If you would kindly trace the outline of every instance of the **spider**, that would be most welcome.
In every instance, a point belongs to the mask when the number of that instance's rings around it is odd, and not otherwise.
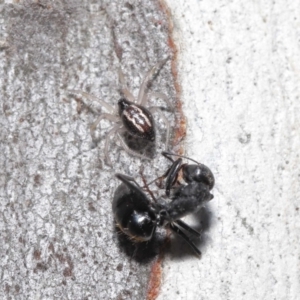
[[[122,133],[127,132],[132,136],[136,138],[151,142],[155,142],[155,125],[152,113],[158,112],[166,125],[166,139],[165,148],[168,149],[170,126],[168,120],[161,111],[159,107],[154,106],[147,108],[145,106],[148,100],[147,93],[148,86],[153,79],[153,78],[163,66],[169,58],[168,57],[154,65],[145,75],[140,86],[137,99],[136,100],[125,84],[125,78],[120,68],[119,71],[119,78],[121,85],[121,92],[124,96],[118,101],[118,105],[115,107],[96,97],[87,93],[77,90],[71,90],[68,92],[75,94],[80,94],[83,96],[92,100],[97,100],[109,113],[102,113],[90,127],[91,135],[94,139],[96,129],[101,120],[105,119],[115,123],[117,123],[107,132],[105,141],[104,152],[106,162],[109,166],[113,166],[111,160],[108,154],[109,150],[109,144],[110,138],[116,136],[119,138],[121,145],[126,152],[134,156],[137,156],[144,159],[151,159],[129,148],[122,136]],[[173,109],[168,97],[161,93],[155,92],[150,95],[158,97],[164,100],[172,110]]]

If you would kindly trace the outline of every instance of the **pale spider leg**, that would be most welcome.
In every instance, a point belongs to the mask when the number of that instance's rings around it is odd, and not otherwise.
[[[111,113],[114,113],[115,111],[114,107],[102,100],[95,96],[85,92],[78,90],[68,90],[68,92],[69,92],[76,95],[77,94],[83,95],[82,96],[94,101],[97,101]]]
[[[111,136],[115,135],[117,131],[121,128],[122,125],[121,124],[117,124],[111,130],[110,129],[106,135],[104,150],[105,159],[108,166],[112,167],[112,163],[110,158],[109,157],[108,153],[109,147],[109,140]]]
[[[96,120],[95,122],[90,125],[90,133],[93,139],[95,140],[95,132],[96,128],[101,121],[102,119],[106,119],[112,121],[112,122],[116,122],[120,121],[120,117],[112,114],[106,113],[102,113]]]
[[[152,97],[160,98],[161,99],[165,101],[173,113],[174,110],[174,107],[170,100],[169,100],[168,96],[162,93],[158,92],[150,92],[149,94],[149,98]]]
[[[141,154],[130,149],[126,143],[125,142],[120,133],[121,132],[117,132],[117,135],[120,141],[121,145],[125,151],[129,154],[133,156],[139,157],[143,159],[151,160],[152,159]],[[122,129],[123,131],[123,128]]]
[[[130,101],[132,102],[136,102],[135,98],[129,90],[126,83],[124,75],[120,67],[118,70],[119,76],[119,80],[121,84],[121,91],[125,98]]]
[[[158,112],[163,120],[165,124],[167,132],[166,135],[166,140],[165,147],[167,151],[169,144],[170,129],[170,125],[169,122],[165,116],[162,112],[159,107],[157,107],[153,106],[155,107],[150,107],[149,109],[152,113],[154,112]]]
[[[145,76],[140,87],[138,96],[137,101],[138,104],[144,106],[146,105],[147,99],[145,96],[146,91],[148,87],[149,82],[150,82],[155,74],[159,71],[169,58],[168,56],[167,58],[159,62],[151,68]]]

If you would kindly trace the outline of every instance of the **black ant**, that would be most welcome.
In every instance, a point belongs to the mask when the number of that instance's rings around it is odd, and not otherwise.
[[[163,66],[169,58],[168,56],[167,58],[159,62],[150,69],[142,80],[137,99],[132,94],[126,86],[125,79],[121,69],[119,69],[119,78],[122,86],[121,91],[124,97],[119,100],[117,106],[115,107],[96,97],[87,93],[77,90],[69,90],[70,93],[75,94],[80,94],[85,97],[99,102],[110,113],[101,113],[97,119],[90,127],[91,135],[94,140],[95,138],[95,131],[99,123],[104,119],[117,123],[106,133],[104,152],[106,161],[108,165],[112,166],[112,164],[108,154],[109,152],[109,141],[111,137],[116,136],[119,138],[121,145],[127,153],[141,158],[148,159],[145,156],[130,149],[120,134],[127,131],[131,136],[150,142],[155,142],[155,125],[152,113],[158,112],[165,123],[167,131],[166,138],[166,150],[168,147],[170,126],[168,120],[161,111],[159,107],[154,106],[147,108],[145,106],[148,100],[147,91],[149,84],[157,73]],[[163,99],[168,104],[172,111],[172,106],[167,96],[161,93],[153,92],[150,95]]]
[[[172,165],[160,179],[166,178],[165,193],[171,200],[170,202],[160,201],[153,201],[152,203],[137,182],[132,177],[117,173],[116,177],[123,182],[117,189],[114,195],[112,206],[115,219],[119,228],[134,241],[139,242],[145,242],[150,240],[153,236],[155,231],[158,226],[166,226],[179,235],[188,243],[198,256],[201,256],[201,252],[191,240],[185,232],[201,237],[201,233],[195,230],[180,219],[199,210],[205,203],[214,198],[210,192],[214,185],[214,178],[213,174],[209,168],[189,158],[167,152],[162,152],[165,157],[172,161]],[[187,158],[197,164],[182,164],[182,158]],[[186,184],[181,184],[177,181],[181,172],[182,176]],[[175,162],[170,156],[175,156],[179,157]],[[177,183],[179,187],[174,187]]]

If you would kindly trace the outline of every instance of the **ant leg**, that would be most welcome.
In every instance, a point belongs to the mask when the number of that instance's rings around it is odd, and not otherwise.
[[[170,223],[170,227],[172,231],[173,231],[182,237],[190,246],[195,252],[198,256],[200,259],[201,255],[201,252],[196,246],[190,239],[176,224],[172,223]]]
[[[145,97],[145,94],[148,87],[149,82],[153,79],[154,75],[160,70],[169,58],[170,57],[168,57],[154,65],[148,72],[145,76],[140,87],[138,96],[137,101],[138,104],[144,106],[146,106],[145,105],[147,101],[147,97]]]
[[[173,154],[167,151],[162,151],[161,155],[162,153],[162,155],[173,163],[174,161],[174,159],[170,156]]]
[[[175,223],[180,226],[180,227],[184,229],[188,232],[195,235],[200,237],[201,235],[201,233],[195,230],[188,225],[184,222],[180,220],[177,220]]]
[[[172,165],[169,169],[166,178],[166,182],[165,187],[166,191],[165,191],[167,196],[170,196],[170,191],[171,189],[177,181],[178,177],[178,174],[181,169],[182,165],[182,159],[177,159]]]
[[[168,157],[164,154],[165,152],[161,153],[167,158],[171,160],[173,163],[162,176],[160,176],[148,183],[148,185],[150,185],[154,182],[159,181],[159,187],[162,188],[162,181],[167,177],[165,186],[166,192],[166,196],[170,196],[170,191],[172,187],[176,182],[178,177],[178,174],[181,168],[182,163],[182,159],[178,159],[175,161]]]
[[[69,93],[74,94],[78,94],[91,100],[99,102],[102,106],[106,108],[110,113],[114,113],[115,111],[114,107],[102,100],[95,96],[85,92],[78,90],[68,90]]]
[[[110,137],[116,134],[117,130],[119,130],[121,125],[119,124],[117,124],[110,130],[109,131],[106,135],[104,151],[105,159],[107,163],[108,166],[112,167],[112,163],[110,158],[109,157],[108,153],[109,147],[109,141]]]
[[[165,146],[166,150],[168,149],[169,141],[170,130],[170,126],[169,122],[162,112],[161,111],[159,107],[152,107],[148,109],[152,112],[157,112],[159,113],[161,117],[164,121],[167,131],[166,138],[166,142]]]
[[[119,173],[116,173],[115,176],[123,182],[131,181],[134,182],[140,189],[140,186],[134,178],[134,177],[127,175]]]
[[[161,99],[165,101],[173,113],[174,109],[174,108],[168,97],[164,94],[159,92],[152,92],[150,93],[149,94],[149,98],[152,97],[160,98]]]
[[[134,179],[133,177],[119,173],[116,173],[115,176],[125,184],[131,191],[135,193],[138,197],[132,197],[131,201],[133,202],[135,207],[138,209],[139,208],[143,208],[141,209],[145,210],[145,208],[150,208],[149,206],[150,200],[149,202],[148,198],[139,185]],[[133,181],[136,184],[132,184]]]
[[[144,167],[145,166],[141,165],[140,170],[140,172],[139,172],[141,176],[144,186],[142,188],[146,190],[150,195],[154,202],[157,202],[157,200],[154,196],[153,192],[149,189],[149,183],[148,185],[144,176]]]
[[[162,185],[163,178],[164,180],[166,176],[165,177],[165,173],[164,175],[158,177],[146,184],[144,184],[143,188],[146,188],[150,185],[157,181],[159,181],[159,183],[157,183],[157,186],[162,189],[163,188]]]
[[[129,90],[126,83],[124,75],[120,67],[118,70],[119,76],[119,80],[121,84],[121,91],[125,98],[130,101],[132,102],[136,102],[134,97],[130,91]]]
[[[93,139],[95,139],[95,132],[96,128],[101,121],[102,119],[106,119],[112,121],[112,122],[116,122],[120,121],[120,118],[118,116],[106,113],[103,113],[97,118],[95,122],[90,125],[90,132]]]
[[[133,156],[140,157],[142,159],[152,160],[150,158],[145,156],[130,149],[120,134],[120,132],[117,132],[117,137],[119,138],[121,145],[125,151],[129,154]]]

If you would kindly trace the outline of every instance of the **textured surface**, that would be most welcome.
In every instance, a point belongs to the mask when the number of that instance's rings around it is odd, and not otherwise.
[[[202,249],[204,257],[200,260],[183,255],[184,245],[167,258],[164,264],[163,286],[159,300],[240,299],[299,299],[300,289],[300,213],[299,209],[300,190],[299,186],[300,172],[299,150],[300,146],[300,44],[299,1],[286,0],[272,1],[182,1],[169,1],[173,17],[180,52],[179,77],[182,83],[184,110],[188,120],[186,148],[188,155],[210,166],[216,177],[215,197],[207,208],[209,218],[205,224],[210,229],[205,232]]]
[[[141,264],[129,257],[138,254],[133,247],[120,249],[118,236],[114,230],[111,208],[112,195],[119,182],[113,177],[116,171],[138,177],[141,160],[128,155],[112,140],[109,153],[114,165],[114,170],[103,164],[103,144],[105,133],[112,125],[104,122],[97,134],[102,140],[97,146],[93,144],[88,127],[97,117],[96,111],[102,111],[97,102],[70,96],[66,90],[75,89],[89,92],[112,104],[116,104],[119,97],[118,68],[121,67],[131,90],[136,96],[143,76],[154,64],[171,54],[167,45],[167,24],[155,1],[123,1],[113,4],[108,1],[71,1],[35,1],[16,4],[2,4],[0,8],[1,41],[0,66],[1,111],[0,116],[0,278],[0,299],[144,299],[151,267],[147,264]],[[175,104],[175,93],[169,60],[152,84],[151,90],[166,93]],[[149,179],[155,178],[165,167],[166,161],[159,154],[155,162],[144,161],[145,173]],[[165,128],[160,116],[155,115],[157,126],[157,154],[164,148]],[[163,101],[151,99],[150,105],[167,106]],[[174,127],[174,115],[169,112],[164,113]],[[158,249],[154,247],[152,252],[156,253]]]

